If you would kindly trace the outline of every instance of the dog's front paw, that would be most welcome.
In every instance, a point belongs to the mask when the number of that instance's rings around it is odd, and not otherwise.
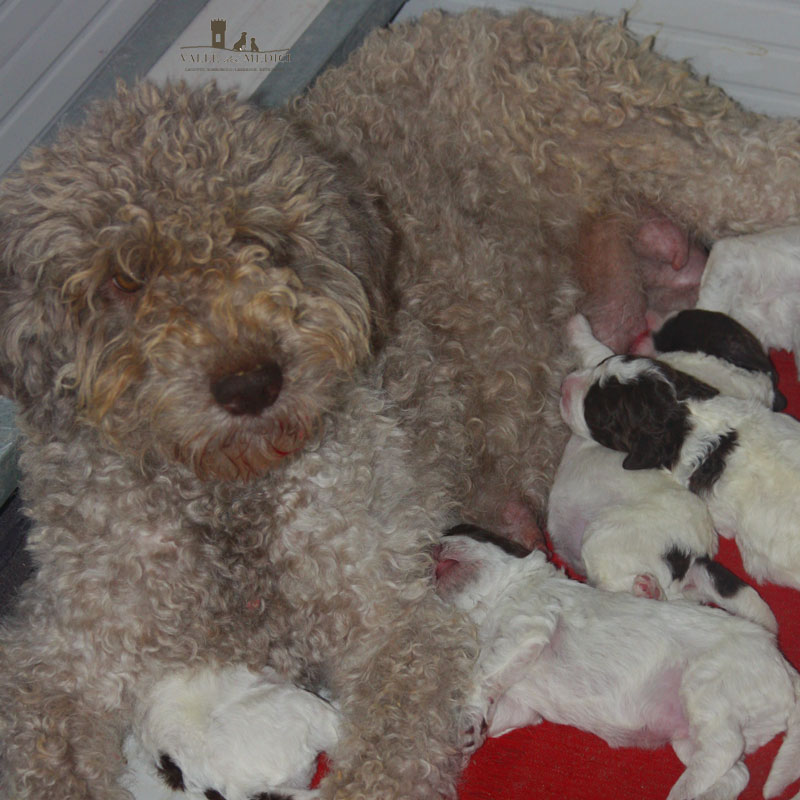
[[[586,317],[581,314],[576,314],[566,324],[566,336],[568,344],[578,355],[584,367],[593,367],[614,352],[595,337],[591,326]]]

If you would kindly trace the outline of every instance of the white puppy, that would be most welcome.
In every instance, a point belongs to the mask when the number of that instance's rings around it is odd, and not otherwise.
[[[125,747],[129,768],[122,784],[139,800],[252,800],[263,797],[303,800],[317,796],[318,792],[306,790],[315,772],[317,755],[334,747],[338,737],[339,715],[329,702],[280,678],[273,670],[255,673],[242,666],[219,669],[183,670],[159,681],[137,707],[135,728]]]
[[[473,702],[476,711],[474,727],[493,737],[545,719],[590,731],[614,746],[657,747],[669,741],[687,768],[668,794],[668,800],[734,800],[747,785],[749,775],[741,758],[788,729],[765,786],[765,798],[773,797],[800,775],[800,720],[798,675],[779,653],[773,635],[760,626],[718,610],[683,602],[663,603],[595,589],[564,577],[537,551],[521,559],[507,553],[479,534],[477,539],[462,534],[444,539],[439,558],[450,566],[439,574],[439,593],[468,613],[477,624],[482,643]]]
[[[665,470],[625,471],[622,454],[602,446],[591,439],[574,435],[569,441],[556,475],[549,499],[547,528],[554,550],[577,572],[585,576],[592,585],[613,591],[625,591],[656,599],[675,599],[680,597],[714,604],[775,630],[777,624],[771,611],[758,593],[713,559],[719,542],[706,503],[683,487]],[[593,365],[613,354],[593,337],[587,321],[579,316],[572,320],[567,331],[571,342],[585,364]]]
[[[562,389],[562,413],[571,429],[625,455],[622,462],[624,469],[666,468],[676,480],[706,502],[718,533],[736,539],[746,571],[759,581],[765,580],[800,588],[800,536],[796,533],[800,511],[800,423],[786,415],[773,412],[755,401],[709,394],[707,386],[690,380],[663,364],[643,357],[613,356],[596,367],[574,373],[565,379]]]
[[[740,322],[757,336],[765,346],[794,351],[796,361],[800,364],[800,227],[792,227],[768,232],[719,240],[712,248],[701,281],[697,307],[724,312]]]

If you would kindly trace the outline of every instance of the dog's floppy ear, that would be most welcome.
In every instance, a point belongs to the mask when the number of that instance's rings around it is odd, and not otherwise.
[[[584,403],[585,419],[593,438],[602,445],[627,454],[622,467],[631,470],[666,467],[671,468],[677,462],[684,439],[690,428],[687,407],[678,399],[675,389],[665,376],[648,372],[626,381],[613,377],[600,384],[593,384],[588,391]]]
[[[719,395],[719,391],[715,388],[693,376],[683,372],[676,370],[665,364],[659,362],[660,367],[674,387],[675,395],[679,401],[691,400],[705,400],[710,399]]]
[[[672,468],[678,460],[685,433],[683,423],[685,419],[684,415],[678,414],[661,426],[655,426],[631,442],[630,449],[622,464],[624,469],[631,470],[667,468]]]
[[[507,554],[517,558],[523,558],[531,553],[532,549],[527,548],[517,542],[499,535],[493,532],[470,523],[460,523],[444,531],[444,536],[466,536],[477,542],[497,547]]]
[[[669,382],[654,379],[646,381],[643,392],[648,412],[643,417],[642,426],[632,438],[628,455],[623,462],[623,468],[630,470],[653,468],[672,468],[678,460],[683,442],[690,429],[688,409]],[[710,390],[716,394],[716,390]]]
[[[623,461],[623,468],[627,470],[637,470],[661,467],[656,456],[650,448],[651,441],[648,439],[643,438],[634,444],[633,448],[626,456]]]

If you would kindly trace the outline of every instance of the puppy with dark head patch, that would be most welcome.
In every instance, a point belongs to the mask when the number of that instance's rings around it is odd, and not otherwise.
[[[634,356],[613,356],[595,367],[568,375],[562,385],[561,410],[563,418],[576,434],[591,438],[606,447],[627,453],[623,466],[627,469],[672,467],[676,462],[680,448],[690,429],[684,402],[689,399],[709,399],[719,394],[716,389],[701,381],[650,359]]]
[[[595,367],[574,373],[566,379],[561,406],[564,419],[576,433],[625,454],[621,465],[628,470],[666,468],[679,483],[705,500],[717,531],[724,536],[736,538],[746,571],[759,581],[767,580],[800,588],[800,539],[797,535],[797,521],[800,517],[800,423],[786,415],[773,412],[756,401],[720,395],[710,387],[652,359],[613,356]]]
[[[634,350],[636,354],[654,357],[678,370],[692,375],[717,388],[721,393],[737,397],[757,399],[777,411],[785,410],[786,399],[778,389],[778,374],[767,353],[757,338],[741,324],[726,314],[702,309],[687,309],[669,317],[658,331],[639,341]]]
[[[712,559],[718,548],[717,534],[705,503],[675,481],[668,471],[653,469],[629,470],[622,468],[626,456],[583,435],[573,435],[567,446],[551,491],[548,512],[548,530],[553,548],[578,573],[586,576],[590,584],[613,591],[623,591],[658,599],[687,599],[714,604],[775,630],[775,617],[756,591]],[[586,319],[577,316],[568,327],[571,342],[585,364],[612,356],[610,351],[594,339]],[[669,390],[666,386],[655,385],[652,394]]]

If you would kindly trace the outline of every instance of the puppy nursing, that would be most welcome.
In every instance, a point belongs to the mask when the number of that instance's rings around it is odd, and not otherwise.
[[[775,413],[756,401],[721,395],[707,385],[649,358],[615,355],[595,367],[574,373],[565,380],[561,412],[572,430],[607,447],[624,453],[623,467],[630,470],[665,468],[679,483],[705,501],[719,534],[736,538],[746,571],[755,578],[800,588],[800,539],[797,535],[797,521],[800,517],[800,424],[789,416]]]
[[[744,789],[750,776],[741,758],[788,729],[765,786],[764,796],[771,799],[800,774],[800,711],[797,704],[798,675],[779,653],[773,635],[761,626],[717,610],[683,602],[663,603],[596,589],[564,577],[539,551],[522,558],[501,550],[484,537],[475,538],[463,532],[445,539],[438,558],[449,565],[439,577],[439,593],[469,614],[478,627],[482,646],[472,704],[475,727],[492,737],[545,719],[591,731],[613,746],[657,747],[669,741],[686,768],[668,795],[668,800],[688,800],[703,797],[732,800]]]
[[[728,315],[720,312],[698,309],[689,309],[670,316],[659,329],[639,341],[633,353],[657,358],[675,369],[691,375],[716,388],[720,393],[744,399],[754,399],[776,411],[785,410],[787,400],[778,389],[778,374],[763,346],[753,333]]]
[[[724,312],[739,321],[755,334],[765,346],[794,351],[796,361],[800,355],[800,328],[797,321],[800,317],[800,227],[790,227],[762,233],[720,239],[713,245],[701,281],[697,307]]]
[[[717,535],[705,502],[682,486],[664,470],[624,470],[624,455],[600,445],[582,430],[569,441],[555,479],[549,502],[548,529],[553,547],[570,566],[597,587],[659,599],[685,598],[714,604],[776,630],[775,617],[756,591],[712,559],[717,550]],[[570,341],[586,365],[593,365],[613,354],[593,338],[586,319],[577,316],[569,326]],[[756,376],[753,391],[767,390]],[[750,387],[745,375],[739,379],[743,387]],[[562,403],[562,412],[569,403],[568,397]],[[572,384],[565,382],[565,393]]]

